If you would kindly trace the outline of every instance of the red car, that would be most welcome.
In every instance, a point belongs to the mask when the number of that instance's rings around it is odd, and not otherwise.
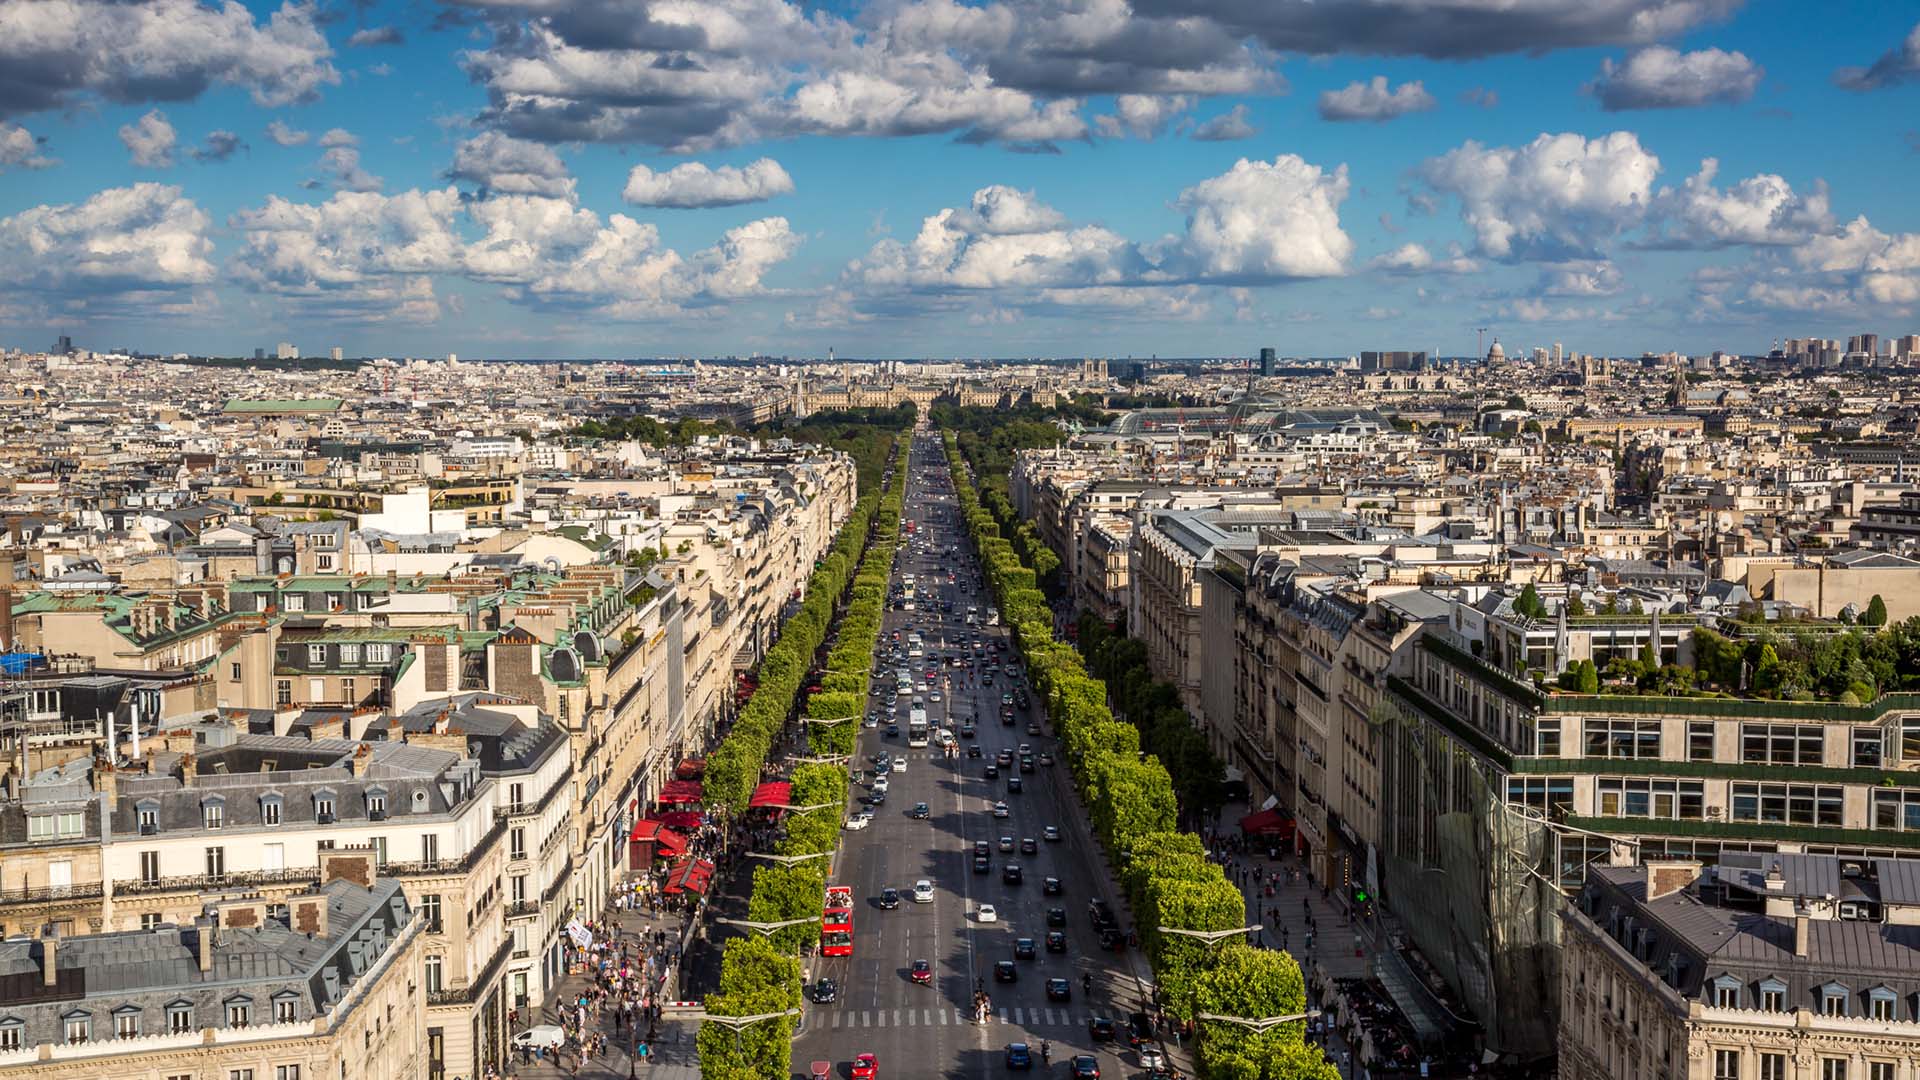
[[[852,1080],[877,1080],[877,1059],[872,1053],[862,1053],[853,1060],[851,1074]]]
[[[913,982],[918,984],[931,985],[933,976],[929,961],[923,959],[913,961],[910,970],[910,977]]]

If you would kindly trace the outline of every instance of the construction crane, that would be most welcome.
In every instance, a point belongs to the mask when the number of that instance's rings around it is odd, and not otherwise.
[[[1484,359],[1486,355],[1484,336],[1491,328],[1486,327],[1475,328],[1478,335],[1478,350],[1475,358]]]

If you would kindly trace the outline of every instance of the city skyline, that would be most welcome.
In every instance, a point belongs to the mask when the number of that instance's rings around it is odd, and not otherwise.
[[[1911,333],[1920,296],[1920,209],[1900,190],[1901,164],[1919,149],[1920,33],[1910,13],[1672,0],[1482,6],[1393,0],[1356,4],[835,3],[808,8],[773,0],[664,4],[196,5],[80,3],[0,3],[0,52],[21,75],[0,91],[0,339],[34,348],[65,334],[81,343],[239,357],[280,341],[307,342],[307,354],[515,356],[804,355],[1245,355],[1266,342],[1291,356],[1345,355],[1367,347],[1473,354],[1478,336],[1599,353],[1758,351],[1775,338]]]

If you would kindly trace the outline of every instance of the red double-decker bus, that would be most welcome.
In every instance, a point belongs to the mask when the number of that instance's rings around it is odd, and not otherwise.
[[[853,913],[854,905],[853,890],[850,886],[829,885],[825,891],[821,944],[821,954],[828,957],[849,956],[853,955]]]

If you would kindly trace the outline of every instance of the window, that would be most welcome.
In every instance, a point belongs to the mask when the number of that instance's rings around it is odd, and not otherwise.
[[[1895,994],[1883,986],[1869,991],[1867,996],[1868,1016],[1872,1019],[1882,1021],[1893,1021],[1897,1019],[1897,1003]]]
[[[1527,806],[1545,815],[1558,815],[1571,813],[1573,800],[1573,779],[1566,777],[1508,777],[1507,782],[1507,803]]]
[[[16,1019],[0,1023],[0,1051],[16,1051],[22,1049],[22,1039],[24,1024]]]
[[[141,835],[153,835],[158,833],[158,806],[142,806],[137,809],[138,828]]]
[[[278,706],[290,706],[292,702],[292,687],[291,680],[276,680],[275,701]]]
[[[205,873],[208,877],[217,879],[223,877],[225,872],[224,847],[206,847],[205,852]]]
[[[1837,827],[1843,824],[1843,788],[1837,787],[1791,784],[1735,782],[1731,786],[1731,820],[1738,822],[1749,822]]]
[[[282,607],[288,612],[302,612],[306,611],[305,594],[287,593],[282,595]]]
[[[1852,763],[1854,767],[1867,768],[1881,768],[1883,763],[1884,743],[1884,734],[1879,727],[1857,727],[1852,730]]]
[[[349,704],[358,704],[356,682],[355,678],[342,678],[340,682],[342,689],[341,694],[342,700]]]
[[[1748,763],[1786,765],[1820,765],[1823,759],[1824,732],[1820,724],[1755,724],[1741,724],[1742,760]]]
[[[387,864],[388,858],[387,842],[385,836],[375,836],[368,839],[373,848],[377,866],[383,867]]]
[[[527,857],[524,828],[517,827],[510,829],[510,859],[523,859]]]
[[[1660,720],[1589,719],[1584,724],[1585,756],[1602,758],[1655,759],[1660,756]]]
[[[1786,1055],[1778,1053],[1770,1053],[1764,1052],[1759,1054],[1760,1080],[1786,1080]]]
[[[1714,1080],[1740,1080],[1740,1050],[1714,1050]]]
[[[356,665],[360,663],[361,646],[356,643],[344,643],[339,646],[340,665]]]
[[[194,1029],[193,1010],[191,1003],[183,1001],[176,1001],[167,1006],[168,1032],[176,1034],[189,1032]]]
[[[1704,781],[1602,777],[1595,782],[1600,816],[1699,820],[1704,817]]]
[[[140,920],[140,929],[145,930],[155,929],[161,925],[162,915],[157,912],[141,913]]]
[[[308,661],[310,665],[321,666],[326,664],[326,647],[322,645],[308,645]]]
[[[1823,1080],[1846,1080],[1848,1059],[1840,1058],[1823,1058],[1821,1063],[1822,1067],[1821,1074]]]
[[[426,833],[421,836],[422,848],[422,853],[421,857],[423,862],[432,863],[437,862],[439,858],[438,845],[438,835],[434,833]]]
[[[300,1066],[295,1064],[276,1065],[275,1080],[300,1080]]]
[[[420,910],[428,932],[439,933],[442,927],[441,916],[441,898],[439,894],[426,894],[420,897]]]
[[[509,813],[521,813],[525,811],[524,792],[524,785],[520,783],[514,783],[509,786]]]
[[[1715,724],[1711,721],[1691,721],[1688,725],[1688,762],[1710,762],[1714,760]]]
[[[334,799],[331,793],[316,794],[315,801],[316,820],[321,824],[331,824],[334,819]]]
[[[391,658],[391,645],[384,643],[370,643],[365,646],[365,660],[371,664],[380,664],[389,662]]]
[[[1895,1063],[1888,1061],[1867,1061],[1869,1080],[1894,1080],[1895,1074]]]
[[[444,960],[442,956],[435,955],[425,958],[425,988],[427,993],[432,994],[441,992],[443,985],[443,972]]]
[[[75,811],[28,816],[28,841],[42,841],[78,837],[84,834],[84,816],[82,812]]]
[[[66,1043],[73,1044],[88,1042],[91,1038],[91,1016],[83,1012],[73,1012],[63,1017],[63,1028]]]
[[[368,811],[370,820],[384,820],[386,813],[386,799],[384,794],[370,794],[368,796]]]
[[[1873,828],[1877,830],[1920,831],[1920,791],[1891,788],[1875,788],[1872,793],[1873,817]]]
[[[139,1037],[140,1031],[140,1011],[136,1008],[129,1007],[120,1010],[116,1010],[113,1016],[115,1033],[116,1038],[127,1039]]]
[[[229,998],[225,1003],[228,1027],[236,1028],[245,1027],[250,1024],[252,1003],[250,999],[242,997]]]
[[[282,994],[273,1001],[275,1021],[279,1023],[293,1023],[297,1018],[298,996],[291,994]]]
[[[511,875],[510,880],[510,900],[517,903],[526,901],[526,875]]]
[[[1561,754],[1561,737],[1562,727],[1560,718],[1543,717],[1536,721],[1535,732],[1535,754],[1539,756],[1556,757]]]
[[[236,662],[230,665],[230,672],[231,680],[237,682],[242,680],[242,665]]]
[[[1920,761],[1920,715],[1909,715],[1901,721],[1900,744],[1900,759],[1905,762]]]
[[[149,883],[158,881],[160,877],[160,855],[158,851],[143,851],[139,853],[140,867],[140,881]]]
[[[1786,1011],[1786,988],[1784,984],[1776,980],[1769,979],[1761,982],[1759,986],[1760,1007],[1763,1011],[1778,1013]]]
[[[1820,1011],[1825,1016],[1847,1016],[1849,993],[1845,988],[1834,984],[1830,984],[1820,990]]]
[[[281,798],[277,796],[269,796],[261,800],[261,817],[263,825],[273,826],[281,824],[282,804]]]
[[[233,1069],[229,1070],[229,1076],[228,1080],[254,1080],[254,1070],[248,1068],[246,1069]]]
[[[216,799],[203,803],[203,827],[207,829],[221,829],[224,824],[224,802]]]
[[[1712,990],[1714,1007],[1723,1008],[1740,1008],[1740,987],[1738,981],[1730,977],[1724,976],[1714,981]]]

